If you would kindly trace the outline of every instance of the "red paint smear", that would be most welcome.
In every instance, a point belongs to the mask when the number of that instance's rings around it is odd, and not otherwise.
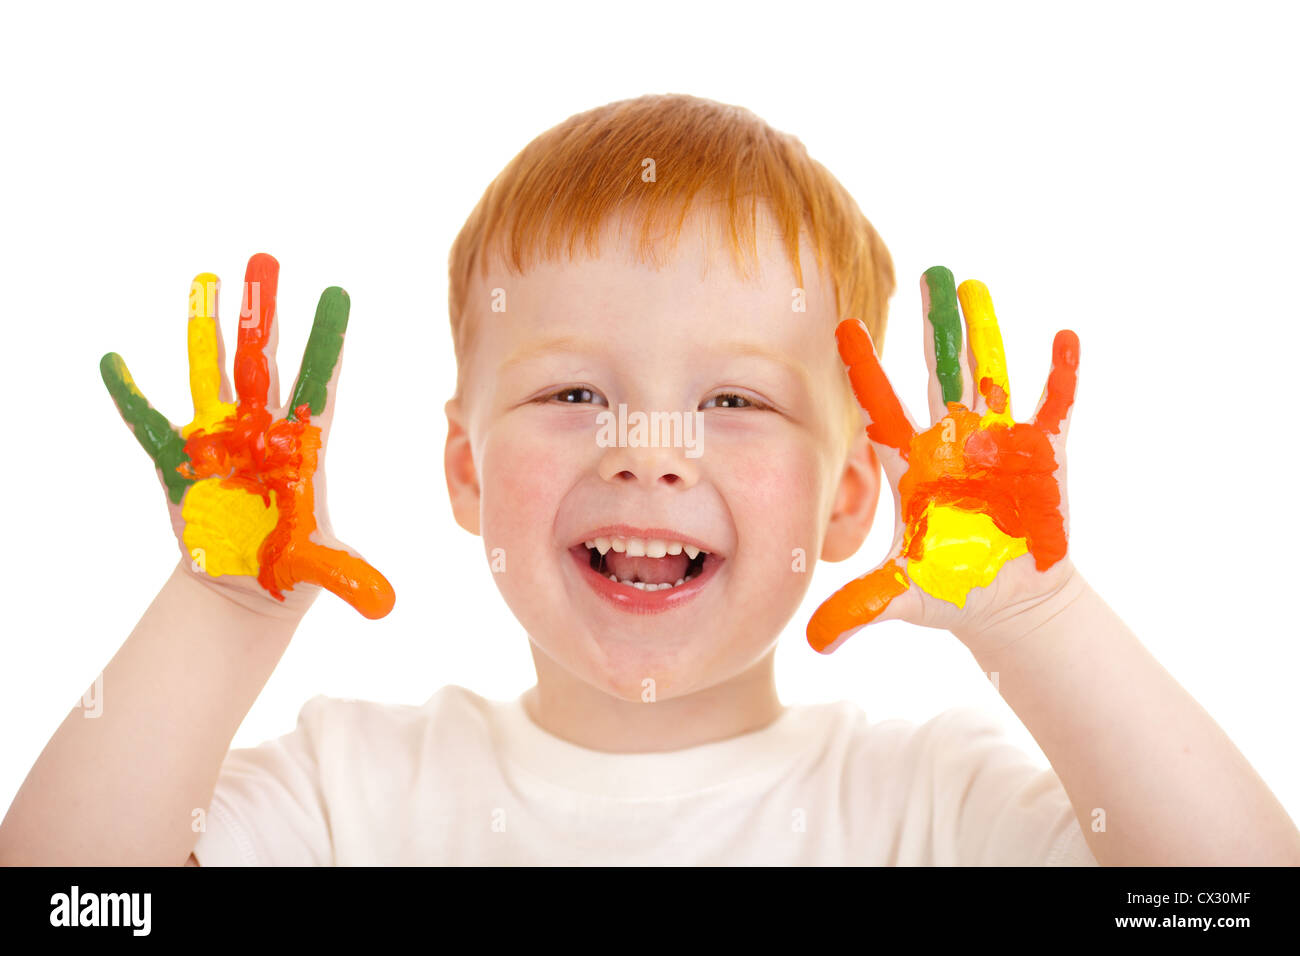
[[[989,409],[995,413],[1000,414],[1006,412],[1008,399],[1006,391],[989,377],[983,377],[980,382],[980,391],[984,398]]]
[[[274,491],[279,520],[258,549],[258,583],[278,600],[284,601],[283,591],[300,581],[320,585],[338,595],[368,618],[384,617],[392,608],[396,598],[390,584],[379,572],[363,560],[343,550],[327,547],[310,539],[317,529],[313,479],[318,463],[321,430],[310,422],[310,407],[306,402],[294,410],[298,420],[281,419],[273,422],[266,409],[241,403],[238,414],[221,425],[230,429],[209,434],[199,430],[192,434],[184,447],[192,462],[178,469],[189,478],[221,477],[223,487],[238,488],[261,497],[269,505]]]
[[[1079,359],[1079,340],[1073,330],[1060,330],[1054,338],[1052,367],[1047,384],[1045,400],[1035,419],[1035,423],[1047,432],[1058,434],[1063,421],[1074,401],[1077,385],[1077,371]]]
[[[263,406],[267,404],[270,379],[265,352],[276,310],[279,264],[271,255],[258,254],[251,257],[247,266],[234,367],[236,393],[241,404],[248,403]]]
[[[1039,424],[980,425],[980,416],[958,403],[949,403],[949,416],[914,438],[909,468],[900,479],[899,487],[905,531],[904,554],[917,560],[924,555],[924,512],[931,503],[987,514],[1001,531],[1012,537],[1023,537],[1039,571],[1052,566],[1066,554],[1066,539],[1059,487],[1055,474],[1058,464],[1050,442]],[[955,441],[942,441],[946,424],[946,429]]]
[[[868,333],[860,320],[852,319],[838,323],[836,334],[840,356],[847,367],[851,384],[858,401],[871,419],[866,432],[873,441],[897,449],[906,459],[908,445],[914,434],[912,427],[877,358]]]

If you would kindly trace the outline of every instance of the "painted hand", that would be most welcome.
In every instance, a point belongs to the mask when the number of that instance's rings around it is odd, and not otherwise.
[[[332,591],[368,618],[381,618],[394,607],[394,591],[384,576],[332,536],[326,514],[322,460],[349,313],[349,299],[345,290],[334,286],[322,292],[300,369],[287,405],[281,408],[275,359],[275,320],[279,265],[269,254],[255,254],[248,262],[234,368],[236,402],[231,402],[217,317],[218,278],[207,272],[196,277],[191,287],[188,346],[194,419],[178,430],[141,394],[119,354],[109,353],[100,360],[101,375],[122,416],[159,470],[180,548],[196,574],[241,596],[268,595],[284,606],[289,591],[292,608],[304,610],[321,587]]]
[[[981,625],[1058,588],[1072,570],[1067,555],[1068,511],[1065,500],[1065,440],[1076,388],[1079,342],[1073,331],[1060,330],[1054,339],[1052,368],[1034,419],[1028,424],[1013,421],[1003,344],[987,287],[970,279],[955,289],[952,272],[941,266],[928,269],[921,281],[930,382],[931,427],[919,432],[885,376],[865,327],[857,320],[844,320],[836,330],[838,346],[857,399],[869,418],[867,434],[893,488],[896,505],[895,541],[890,556],[879,567],[844,586],[820,606],[807,625],[808,642],[819,652],[830,653],[857,630],[875,620],[898,619],[952,630],[959,635],[977,633]],[[965,318],[969,350],[963,349],[958,299]]]

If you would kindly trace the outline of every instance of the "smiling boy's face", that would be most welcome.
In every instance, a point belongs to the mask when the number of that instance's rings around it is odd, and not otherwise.
[[[770,222],[759,217],[759,272],[743,279],[707,220],[697,212],[686,220],[677,248],[663,269],[637,262],[613,222],[601,238],[601,257],[538,263],[522,277],[494,269],[470,289],[475,331],[460,401],[449,403],[448,479],[457,520],[482,536],[500,591],[533,642],[541,681],[542,662],[622,700],[641,701],[649,679],[659,700],[703,690],[742,676],[765,657],[804,596],[816,556],[840,561],[858,548],[869,526],[877,495],[878,469],[859,431],[848,456],[845,373],[835,348],[835,298],[808,245],[801,247],[806,311],[794,310],[795,273]],[[636,413],[675,413],[683,428],[679,447],[664,447],[674,435],[649,430],[643,443],[635,436]],[[626,405],[627,441],[619,446],[619,405]],[[504,311],[491,311],[494,289],[504,290]]]

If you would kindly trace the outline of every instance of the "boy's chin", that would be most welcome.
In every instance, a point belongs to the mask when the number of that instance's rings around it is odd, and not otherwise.
[[[726,639],[724,633],[715,627],[705,626],[696,633],[673,633],[671,645],[652,638],[634,639],[627,635],[613,641],[588,632],[560,635],[546,654],[559,664],[571,679],[576,678],[588,687],[624,702],[645,704],[680,699],[740,677],[758,660],[764,656],[762,648],[745,649],[720,646]],[[774,635],[766,650],[769,654],[777,641]]]
[[[566,696],[594,691],[627,703],[652,703],[686,695],[725,679],[729,675],[714,673],[726,664],[718,660],[718,648],[710,643],[719,634],[714,628],[706,628],[699,634],[673,634],[674,646],[670,646],[651,635],[638,637],[628,633],[613,637],[595,633],[591,625],[575,621],[572,629],[562,633],[532,633],[530,637],[538,670],[538,679],[562,691]]]
[[[624,671],[593,673],[593,686],[610,696],[626,703],[641,704],[664,702],[689,695],[694,690],[712,683],[702,671],[681,667],[671,671],[660,670],[652,675],[629,671]]]

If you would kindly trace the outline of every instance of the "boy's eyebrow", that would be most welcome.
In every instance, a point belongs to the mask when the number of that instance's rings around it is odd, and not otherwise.
[[[582,354],[593,354],[598,351],[598,343],[571,335],[561,335],[529,343],[517,350],[504,361],[500,367],[501,372],[543,355],[561,352],[572,352]],[[779,365],[793,374],[806,389],[809,385],[809,373],[802,363],[795,362],[778,350],[748,340],[734,340],[722,344],[711,351],[732,356],[759,358]]]
[[[515,366],[543,355],[559,352],[573,352],[590,355],[596,351],[594,343],[571,335],[562,335],[527,343],[517,350],[501,363],[500,371],[504,371]]]

